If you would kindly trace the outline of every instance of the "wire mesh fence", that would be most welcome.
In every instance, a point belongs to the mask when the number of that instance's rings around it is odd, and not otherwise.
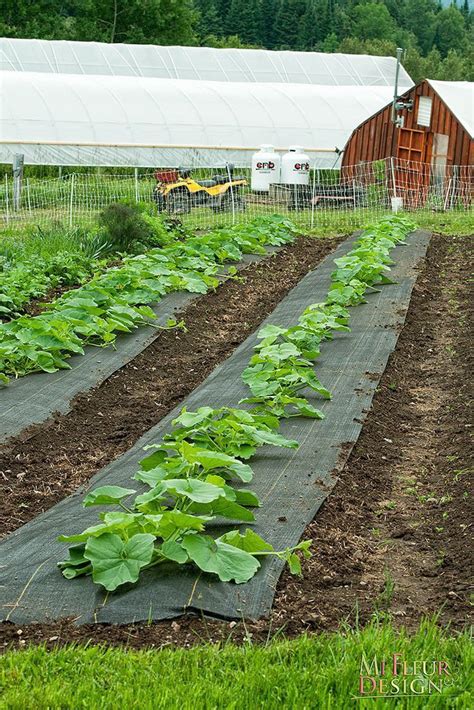
[[[149,203],[159,213],[177,216],[189,227],[199,229],[242,222],[261,214],[276,212],[289,215],[299,224],[310,229],[330,222],[337,215],[339,225],[349,228],[366,214],[373,217],[391,210],[420,211],[472,210],[474,191],[474,166],[455,166],[435,165],[390,158],[383,160],[351,166],[336,170],[312,169],[307,185],[272,184],[267,192],[253,190],[250,168],[234,170],[228,165],[209,169],[195,168],[159,169],[143,174],[136,171],[131,175],[114,175],[102,173],[74,173],[51,179],[24,178],[21,185],[6,173],[0,188],[0,226],[10,229],[30,225],[60,224],[66,227],[87,226],[95,223],[99,212],[108,205],[120,201]]]

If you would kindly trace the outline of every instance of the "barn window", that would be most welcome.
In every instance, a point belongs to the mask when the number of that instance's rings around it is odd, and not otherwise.
[[[432,102],[432,98],[425,96],[420,96],[418,103],[417,124],[423,126],[429,127],[431,122]]]

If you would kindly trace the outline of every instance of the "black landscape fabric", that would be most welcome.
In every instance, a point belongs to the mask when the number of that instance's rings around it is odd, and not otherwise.
[[[142,326],[127,334],[118,334],[116,346],[107,348],[87,346],[84,355],[75,355],[67,360],[71,368],[52,373],[43,372],[13,380],[5,387],[0,387],[0,442],[10,437],[15,436],[31,425],[44,422],[55,412],[65,413],[69,411],[72,400],[79,394],[83,393],[100,384],[144,350],[156,338],[160,331],[152,326]],[[168,320],[201,294],[186,292],[169,293],[158,303],[153,306],[156,318],[153,324],[159,326],[165,326]],[[243,259],[236,266],[238,270],[263,259],[264,255],[244,255]],[[274,246],[266,249],[268,256],[278,250]]]
[[[262,500],[262,507],[256,511],[255,530],[278,549],[296,544],[330,491],[358,436],[379,379],[394,348],[406,314],[419,262],[425,255],[430,235],[418,230],[408,237],[408,246],[398,246],[392,253],[396,263],[391,274],[397,283],[382,287],[381,292],[367,296],[369,303],[351,309],[351,333],[337,334],[332,342],[324,344],[316,369],[322,383],[331,390],[334,400],[327,402],[312,400],[327,415],[323,421],[299,418],[282,421],[281,434],[301,442],[298,450],[262,447],[252,461],[255,477],[250,486]],[[143,573],[137,586],[107,596],[88,578],[66,581],[55,565],[66,556],[67,546],[56,541],[58,535],[78,532],[97,521],[97,509],[83,509],[81,504],[86,489],[82,489],[9,536],[0,545],[1,569],[0,606],[2,618],[21,624],[73,617],[78,624],[94,622],[126,623],[177,617],[187,611],[224,619],[243,618],[256,619],[269,613],[282,566],[280,560],[267,558],[258,574],[247,584],[222,583],[191,568],[160,572],[155,568]],[[249,392],[240,378],[257,341],[254,333],[182,403],[190,410],[203,406],[234,406]],[[284,326],[295,324],[299,315],[310,304],[324,300],[329,286],[334,259],[350,249],[351,240],[347,240],[296,286],[278,306],[266,321]],[[90,488],[106,484],[130,486],[145,445],[159,440],[168,430],[181,405],[142,437],[132,449],[97,474],[90,483]]]

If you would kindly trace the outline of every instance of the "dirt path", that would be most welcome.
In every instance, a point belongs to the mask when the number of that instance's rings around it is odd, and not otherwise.
[[[211,373],[248,335],[252,333],[290,290],[327,255],[332,252],[343,238],[318,240],[301,236],[296,242],[261,262],[250,266],[240,273],[244,279],[224,282],[217,290],[194,301],[176,317],[185,321],[187,332],[168,331],[163,333],[141,354],[100,386],[77,398],[68,414],[56,416],[53,420],[30,428],[0,447],[0,493],[2,500],[0,519],[0,536],[11,532],[74,491],[100,469],[130,448],[142,434],[153,426]]]
[[[472,417],[472,353],[473,293],[469,286],[469,265],[474,239],[446,238],[435,235],[416,285],[404,329],[382,379],[369,416],[338,485],[306,533],[314,539],[315,556],[306,566],[303,580],[291,581],[287,576],[279,582],[275,620],[285,620],[282,611],[289,599],[298,599],[296,621],[290,621],[291,628],[331,629],[342,619],[366,621],[374,610],[389,611],[400,623],[414,627],[423,615],[440,612],[440,621],[458,627],[466,624],[470,617],[469,581],[474,578],[472,553],[473,525],[472,484],[473,462]]]
[[[71,641],[96,641],[140,647],[172,644],[189,645],[204,641],[232,638],[238,642],[250,634],[253,640],[264,640],[279,630],[291,636],[303,631],[336,630],[342,621],[364,623],[375,613],[390,613],[397,622],[413,628],[424,615],[440,612],[440,622],[458,628],[469,623],[469,582],[472,578],[472,492],[472,421],[468,412],[473,399],[470,384],[473,363],[468,351],[472,327],[472,292],[468,288],[468,249],[472,255],[474,239],[434,236],[416,285],[404,329],[383,376],[360,438],[336,487],[304,535],[314,539],[314,557],[303,565],[303,578],[293,578],[285,572],[280,580],[271,618],[252,624],[221,623],[190,617],[147,625],[74,627],[68,620],[50,625],[36,625],[18,629],[12,625],[3,625],[4,643],[46,642],[50,646]]]

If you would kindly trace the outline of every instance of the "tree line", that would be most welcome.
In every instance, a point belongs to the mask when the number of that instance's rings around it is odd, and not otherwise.
[[[454,0],[448,5],[437,0],[178,0],[26,0],[0,0],[0,36],[109,42],[192,45],[219,47],[247,47],[292,50],[394,55],[397,45],[405,48],[404,66],[416,82],[424,78],[451,80],[474,80],[474,13],[472,0]]]

